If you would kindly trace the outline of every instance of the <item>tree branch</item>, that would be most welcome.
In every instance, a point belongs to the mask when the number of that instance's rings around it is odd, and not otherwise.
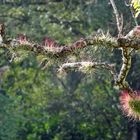
[[[115,16],[116,16],[116,19],[118,31],[118,37],[120,37],[122,33],[123,25],[123,15],[121,14],[120,16],[119,13],[115,4],[114,0],[110,0],[110,2],[113,8]]]
[[[115,80],[117,77],[115,69],[115,65],[113,64],[104,63],[94,62],[74,62],[72,63],[64,63],[59,69],[60,73],[62,71],[66,71],[72,69],[82,70],[83,69],[87,70],[92,69],[96,69],[103,68],[109,70]]]
[[[40,53],[48,56],[52,56],[63,57],[68,54],[71,54],[76,51],[76,50],[85,48],[90,46],[94,47],[95,46],[102,46],[108,48],[132,48],[136,50],[140,49],[140,40],[138,39],[131,39],[121,38],[115,39],[117,38],[110,37],[103,35],[101,36],[95,36],[91,38],[82,38],[79,40],[75,42],[70,45],[61,45],[55,42],[49,46],[50,45],[45,45],[34,43],[31,41],[22,42],[22,44],[19,40],[13,39],[9,41],[10,40],[5,40],[3,44],[1,44],[1,48],[13,48],[14,50],[23,49],[35,52],[36,54],[40,54]]]
[[[122,61],[122,66],[117,79],[115,84],[120,88],[118,89],[127,90],[128,90],[131,95],[133,92],[132,88],[131,88],[126,80],[126,78],[130,69],[131,65],[131,60],[132,56],[131,55],[131,51],[129,47],[129,49],[127,48],[122,48],[122,59],[123,63]]]
[[[23,43],[25,42],[20,43],[20,41],[15,39],[9,41],[5,40],[3,44],[2,43],[1,48],[12,48],[16,50],[21,49],[23,49],[35,52],[36,54],[40,54],[39,53],[49,56],[48,55],[52,56],[51,55],[59,57],[63,57],[65,53],[66,54],[70,54],[77,50],[78,49],[82,49],[84,48],[92,45],[97,46],[102,46],[110,48],[119,48],[117,40],[115,38],[103,36],[94,36],[96,37],[88,38],[82,38],[79,40],[75,42],[70,45],[61,45],[57,43],[54,42],[51,46],[47,45],[45,45],[34,43],[30,41]]]
[[[115,80],[115,85],[119,87],[119,89],[123,90],[126,89],[132,93],[133,91],[129,85],[126,81],[126,78],[130,69],[131,65],[131,53],[132,49],[137,50],[140,48],[140,41],[137,37],[132,39],[123,37],[118,38],[114,38],[110,36],[107,36],[103,35],[90,37],[86,38],[82,38],[79,40],[75,42],[70,45],[61,45],[59,44],[55,41],[47,37],[46,37],[44,42],[39,44],[33,42],[28,40],[25,35],[21,34],[18,39],[7,40],[5,39],[0,45],[1,48],[5,48],[11,50],[18,51],[18,49],[22,49],[30,51],[32,51],[36,54],[41,54],[47,57],[55,58],[56,57],[61,57],[59,58],[67,57],[68,54],[73,54],[76,50],[91,46],[93,47],[96,46],[100,47],[101,46],[108,48],[118,48],[122,49],[122,66],[120,70],[119,74],[116,73],[114,65],[106,63],[90,62],[82,62],[66,63],[61,66],[59,70],[75,69],[81,70],[84,69],[93,69],[104,68],[110,71],[110,72],[113,76],[114,82]]]

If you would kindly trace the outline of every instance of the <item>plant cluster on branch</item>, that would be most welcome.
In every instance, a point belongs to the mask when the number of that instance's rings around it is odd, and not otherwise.
[[[119,73],[116,72],[114,64],[110,64],[106,62],[97,62],[93,61],[65,63],[61,65],[59,71],[65,71],[71,69],[76,69],[80,70],[85,69],[95,69],[101,68],[109,70],[112,75],[112,77],[114,81],[115,87],[116,87],[122,91],[126,91],[121,95],[120,99],[122,107],[126,113],[130,116],[134,118],[140,118],[140,114],[138,110],[137,106],[140,106],[139,93],[138,91],[136,95],[136,93],[130,86],[126,80],[126,78],[130,69],[131,65],[131,61],[132,55],[135,50],[139,50],[140,46],[140,26],[136,27],[125,36],[116,38],[106,35],[102,34],[80,39],[77,41],[69,45],[62,45],[58,43],[54,40],[48,37],[45,37],[41,43],[33,43],[35,42],[29,40],[24,34],[19,34],[17,38],[15,39],[8,39],[3,35],[5,35],[4,30],[5,29],[3,24],[0,24],[0,31],[1,43],[0,41],[1,48],[5,48],[11,50],[25,49],[25,50],[32,51],[36,54],[41,54],[45,56],[53,58],[53,57],[62,58],[74,53],[75,51],[80,49],[81,52],[83,48],[86,48],[93,46],[91,47],[98,46],[96,47],[103,46],[107,48],[117,49],[121,49],[122,53],[122,65],[120,70]]]

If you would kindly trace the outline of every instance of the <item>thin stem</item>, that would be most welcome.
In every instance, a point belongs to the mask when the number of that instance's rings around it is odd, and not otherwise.
[[[122,33],[123,25],[123,17],[122,13],[121,16],[120,16],[116,6],[114,0],[110,0],[110,2],[113,8],[115,16],[116,16],[116,19],[118,31],[118,37],[120,37]]]

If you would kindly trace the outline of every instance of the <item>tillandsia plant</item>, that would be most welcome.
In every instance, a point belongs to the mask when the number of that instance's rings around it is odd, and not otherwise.
[[[133,29],[126,35],[124,36],[122,35],[123,25],[123,18],[122,14],[119,13],[114,2],[114,0],[110,0],[111,3],[115,14],[116,18],[118,33],[118,37],[113,37],[110,35],[100,34],[96,34],[93,36],[82,38],[68,45],[62,45],[58,43],[54,40],[49,37],[45,37],[41,43],[36,43],[32,41],[31,41],[23,34],[19,34],[17,38],[9,40],[8,41],[4,35],[4,25],[0,23],[0,35],[1,39],[0,46],[2,48],[6,48],[10,53],[12,49],[15,53],[22,49],[25,50],[31,51],[37,55],[42,55],[47,58],[48,57],[56,60],[56,58],[68,58],[66,57],[72,54],[74,55],[77,50],[81,52],[83,48],[86,48],[93,47],[91,48],[103,46],[104,47],[114,49],[120,49],[122,53],[122,65],[119,72],[116,72],[116,65],[113,63],[104,62],[98,61],[82,61],[76,62],[64,63],[60,66],[59,71],[67,71],[71,69],[83,70],[87,71],[92,69],[94,70],[99,69],[99,68],[108,70],[112,76],[112,78],[114,81],[114,85],[117,89],[122,91],[121,95],[120,96],[120,101],[122,109],[126,114],[132,118],[136,119],[140,119],[140,92],[136,91],[131,88],[129,84],[126,80],[129,71],[131,67],[131,58],[135,51],[140,49],[140,26],[137,26]],[[12,60],[14,60],[13,56],[17,56],[15,55],[10,55],[12,56]]]
[[[122,110],[124,113],[125,114],[129,117],[133,119],[138,120],[136,119],[140,120],[140,92],[138,91],[134,91],[132,96],[132,94],[129,94],[129,91],[125,90],[123,92],[122,90],[120,97],[120,101],[122,108]]]

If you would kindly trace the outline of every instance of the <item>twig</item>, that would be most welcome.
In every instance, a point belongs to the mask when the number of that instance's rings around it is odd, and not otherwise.
[[[115,16],[116,16],[116,19],[118,31],[118,37],[120,37],[122,33],[123,25],[123,15],[121,14],[120,16],[119,13],[115,4],[114,0],[110,0],[110,2],[113,8]]]

